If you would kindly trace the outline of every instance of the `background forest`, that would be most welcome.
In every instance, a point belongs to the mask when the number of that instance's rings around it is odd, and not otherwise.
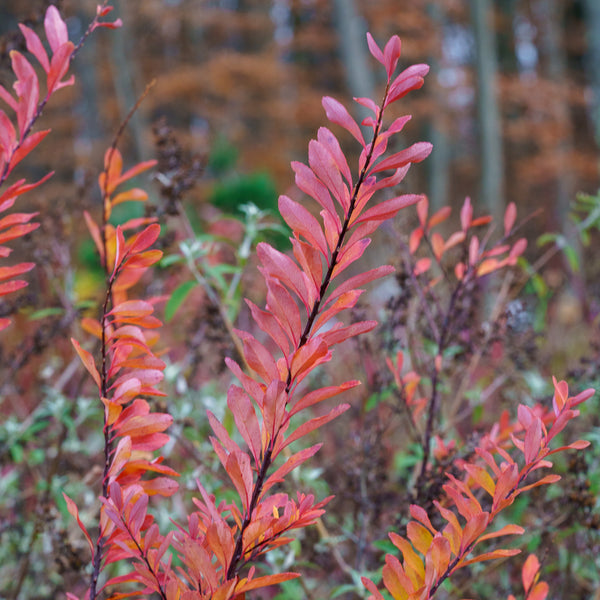
[[[120,149],[128,165],[157,158],[155,172],[139,182],[151,194],[148,204],[164,226],[161,242],[165,257],[146,289],[150,295],[172,295],[163,310],[169,331],[161,336],[167,363],[164,406],[175,418],[167,460],[182,473],[182,493],[171,498],[157,519],[178,518],[198,476],[219,489],[221,475],[208,438],[207,408],[223,418],[229,376],[223,359],[239,352],[231,327],[249,328],[249,312],[241,298],[264,304],[265,290],[258,284],[252,250],[264,238],[284,251],[288,233],[277,212],[277,197],[293,187],[292,160],[305,160],[307,142],[323,122],[322,95],[334,96],[349,107],[352,96],[377,97],[382,81],[364,43],[367,30],[379,41],[398,33],[402,40],[402,64],[431,64],[425,86],[402,101],[402,114],[413,114],[409,137],[434,143],[430,158],[407,176],[404,188],[428,195],[431,214],[444,206],[454,207],[444,233],[456,230],[465,197],[470,196],[475,215],[491,214],[500,223],[510,202],[515,202],[528,249],[513,272],[472,290],[478,301],[462,307],[459,343],[445,349],[455,365],[442,390],[456,401],[452,412],[441,417],[440,434],[446,443],[461,439],[468,451],[471,436],[520,400],[551,395],[550,376],[568,380],[576,391],[600,384],[600,264],[597,253],[600,224],[599,170],[600,116],[600,3],[594,0],[124,0],[114,5],[125,26],[108,34],[92,35],[71,67],[78,84],[60,91],[61,100],[46,108],[40,126],[53,128],[53,144],[42,144],[20,169],[32,181],[53,169],[55,176],[23,201],[23,209],[40,212],[41,229],[18,243],[18,253],[37,264],[26,290],[0,302],[0,317],[10,316],[15,324],[0,340],[0,598],[53,598],[76,588],[81,579],[83,542],[63,502],[62,490],[77,498],[83,518],[94,518],[97,471],[92,458],[101,451],[101,412],[68,338],[81,336],[80,318],[92,313],[103,293],[104,275],[83,224],[82,212],[100,210],[96,181],[105,150],[147,84],[157,80],[126,128]],[[354,309],[357,318],[378,318],[381,328],[354,343],[322,377],[351,366],[367,384],[351,397],[352,408],[324,431],[324,449],[298,472],[296,482],[315,490],[317,497],[336,495],[318,526],[302,532],[297,542],[269,556],[266,572],[299,567],[307,578],[255,593],[257,598],[366,598],[359,576],[379,570],[389,527],[402,528],[411,501],[434,502],[448,463],[438,456],[438,478],[409,491],[420,458],[418,445],[405,432],[410,425],[390,390],[391,375],[385,365],[405,336],[418,330],[421,316],[406,291],[407,236],[418,224],[414,210],[377,233],[367,259],[374,266],[388,261],[400,268],[396,279],[372,289]],[[596,398],[587,409],[584,436],[595,445],[584,457],[574,451],[558,463],[564,478],[558,489],[538,491],[514,504],[514,514],[527,513],[532,530],[521,546],[538,554],[554,599],[600,598],[600,404]],[[66,15],[71,39],[78,39],[93,14],[94,4],[81,0],[0,0],[0,85],[12,86],[9,51],[26,48],[17,23],[38,27],[49,3]],[[438,591],[439,598],[505,598],[514,588],[523,561],[475,568]],[[119,219],[143,215],[123,204]],[[469,368],[469,395],[461,384]]]

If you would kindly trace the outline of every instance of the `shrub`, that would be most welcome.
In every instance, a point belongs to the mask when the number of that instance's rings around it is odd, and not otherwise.
[[[237,382],[227,390],[227,413],[221,419],[208,410],[211,449],[226,475],[225,484],[199,479],[192,508],[166,532],[149,507],[177,493],[178,473],[164,462],[173,416],[149,399],[166,396],[159,387],[168,364],[160,346],[161,321],[154,315],[164,296],[141,298],[138,289],[164,255],[156,246],[162,229],[154,215],[115,222],[113,208],[124,202],[146,202],[148,194],[140,188],[123,186],[156,164],[150,160],[125,170],[116,139],[107,152],[99,182],[103,205],[99,219],[84,211],[85,222],[95,245],[106,283],[98,317],[84,315],[80,324],[91,340],[71,342],[95,386],[96,401],[103,414],[99,512],[95,525],[84,524],[75,501],[65,493],[66,508],[82,530],[91,556],[85,598],[98,598],[108,589],[111,599],[153,594],[163,599],[244,598],[247,592],[296,579],[296,571],[265,572],[265,559],[293,540],[292,533],[319,522],[331,497],[319,499],[305,491],[286,492],[291,476],[320,450],[322,442],[312,443],[316,432],[350,408],[344,401],[323,410],[326,401],[346,394],[360,383],[354,380],[319,383],[337,347],[376,328],[376,321],[358,318],[362,287],[395,271],[387,265],[361,271],[359,262],[377,229],[407,207],[416,206],[418,223],[404,247],[397,326],[411,336],[387,363],[390,375],[373,365],[370,378],[388,382],[379,389],[406,418],[418,452],[406,523],[390,530],[380,577],[357,577],[373,599],[431,598],[449,579],[475,564],[516,555],[520,549],[495,546],[496,537],[524,534],[523,521],[508,510],[522,493],[558,482],[558,474],[538,475],[556,453],[587,448],[587,440],[561,445],[557,437],[593,393],[590,388],[571,396],[566,382],[553,379],[553,403],[519,403],[515,419],[499,413],[488,428],[447,442],[440,427],[473,405],[461,405],[492,334],[475,344],[471,320],[482,311],[475,292],[490,274],[513,268],[526,247],[525,239],[515,239],[516,206],[506,208],[501,239],[491,244],[488,217],[475,218],[468,198],[460,211],[460,229],[445,237],[435,229],[450,216],[447,207],[430,216],[425,196],[393,193],[412,165],[427,158],[432,145],[421,141],[394,153],[387,150],[411,117],[387,120],[388,108],[421,85],[429,67],[415,64],[395,75],[400,56],[400,39],[393,36],[382,50],[368,34],[369,52],[385,69],[387,82],[380,104],[366,97],[356,100],[372,114],[359,126],[340,102],[328,96],[322,101],[329,122],[347,132],[361,147],[355,174],[332,130],[322,126],[308,147],[308,165],[292,162],[298,188],[316,202],[319,217],[291,196],[279,196],[278,211],[291,230],[291,256],[262,241],[256,247],[260,276],[266,287],[266,308],[247,299],[251,332],[232,327],[242,308],[236,303],[225,304],[233,283],[239,284],[240,268],[223,268],[217,238],[207,251],[188,255],[186,263],[220,314],[239,356],[225,359]],[[73,80],[64,80],[71,59],[94,28],[119,24],[100,21],[111,9],[103,4],[79,45],[68,42],[66,26],[55,7],[48,9],[45,26],[52,59],[33,30],[21,26],[29,49],[47,75],[47,96],[40,102],[37,73],[22,54],[11,54],[17,100],[0,86],[0,96],[16,114],[17,129],[6,114],[0,111],[2,154],[0,183],[50,132],[31,132],[49,97]],[[34,232],[33,213],[11,213],[0,221],[2,243]],[[527,599],[544,600],[549,587],[538,580],[540,563],[533,554],[525,561],[521,575]],[[458,355],[469,362],[454,403],[442,403],[448,374]],[[27,284],[15,279],[35,267],[33,262],[3,268],[1,294],[12,293]],[[22,180],[5,189],[0,199],[0,210],[9,210],[18,196],[42,184],[45,178],[32,185]],[[191,286],[176,287],[177,298],[167,303],[170,319],[185,301]],[[418,303],[410,328],[401,308],[414,299]],[[210,258],[211,266],[200,273],[195,262]],[[364,408],[377,411],[381,396]],[[246,253],[255,239],[254,233],[243,246]]]

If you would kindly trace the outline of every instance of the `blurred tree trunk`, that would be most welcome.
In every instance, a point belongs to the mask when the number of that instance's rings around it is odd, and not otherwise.
[[[96,65],[97,57],[100,52],[97,35],[87,37],[85,51],[80,53],[75,61],[71,63],[74,74],[79,85],[80,99],[75,106],[75,112],[77,116],[77,123],[73,140],[75,150],[74,154],[79,166],[84,168],[90,166],[90,162],[99,158],[93,156],[94,143],[99,141],[106,132],[102,125],[101,112],[98,100],[101,96],[101,87],[99,81],[100,71]],[[80,10],[76,16],[83,27],[89,20],[89,13]]]
[[[518,0],[497,0],[498,13],[499,19],[497,30],[498,63],[502,72],[507,72],[514,73],[517,69],[517,64],[515,48],[515,17],[517,10]]]
[[[471,14],[476,45],[476,64],[479,133],[481,160],[481,200],[489,212],[496,219],[501,219],[504,211],[504,167],[501,122],[495,85],[497,72],[497,60],[494,30],[491,24],[493,6],[491,0],[470,0]]]
[[[593,112],[593,117],[595,125],[596,141],[600,146],[600,2],[597,0],[584,0],[585,16],[585,22],[587,29],[587,42],[588,70],[594,97],[592,106]]]
[[[120,123],[124,120],[137,101],[144,86],[138,89],[137,64],[138,56],[132,46],[135,36],[128,30],[136,23],[135,14],[131,3],[115,4],[115,17],[120,16],[123,21],[123,26],[113,32],[111,47],[111,67],[114,86],[120,113]],[[152,147],[144,142],[144,133],[145,127],[139,109],[133,116],[128,124],[127,130],[131,136],[133,151],[127,159],[133,163],[151,158]],[[117,124],[114,128],[116,132]]]
[[[0,36],[16,30],[18,21],[13,13],[14,9],[10,10],[7,6],[0,2]]]
[[[570,225],[568,214],[575,192],[575,183],[572,169],[569,163],[574,154],[572,122],[568,98],[569,78],[563,33],[561,25],[564,21],[564,4],[558,0],[538,0],[536,7],[537,19],[540,29],[540,48],[543,59],[544,74],[555,86],[555,92],[552,99],[552,111],[555,122],[554,127],[558,129],[558,138],[555,149],[556,204],[554,210],[554,214],[557,224],[572,245],[577,249],[578,241],[577,234]]]
[[[429,173],[429,198],[432,208],[437,209],[448,204],[449,174],[451,150],[451,140],[449,139],[446,115],[444,91],[441,87],[439,80],[440,62],[438,57],[442,56],[441,44],[443,43],[445,12],[441,4],[436,1],[430,1],[427,7],[428,12],[432,21],[432,29],[439,33],[440,42],[435,49],[435,53],[428,57],[428,62],[431,67],[431,73],[427,84],[433,92],[436,109],[429,122],[429,132],[428,139],[433,145],[433,150],[428,163]]]
[[[353,97],[374,97],[375,84],[372,71],[369,66],[366,39],[366,28],[364,20],[357,11],[355,0],[334,0],[334,13],[338,34],[340,55],[344,66],[348,89]],[[373,114],[369,110],[361,106],[354,105],[354,109],[360,120]]]

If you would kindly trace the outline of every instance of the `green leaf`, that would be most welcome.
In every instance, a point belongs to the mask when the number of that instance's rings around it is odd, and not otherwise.
[[[13,462],[17,463],[21,463],[23,459],[23,448],[18,444],[13,444],[10,448],[10,452]]]
[[[446,348],[443,353],[443,357],[446,358],[451,358],[463,352],[464,348],[462,346],[458,345],[453,345]]]
[[[356,586],[353,584],[344,584],[334,588],[330,597],[332,600],[346,593],[356,593]]]
[[[47,308],[41,309],[34,312],[29,316],[29,321],[39,320],[50,316],[61,315],[65,312],[63,308],[57,307],[49,307]]]
[[[161,259],[159,263],[160,267],[165,268],[174,264],[180,263],[184,261],[184,257],[179,254],[172,254],[165,256]]]
[[[574,248],[570,245],[564,245],[563,251],[569,263],[570,268],[575,272],[579,272],[579,259],[577,253]]]
[[[388,553],[393,554],[397,553],[397,549],[392,542],[388,539],[384,539],[380,540],[377,540],[372,543],[373,546],[379,550],[387,554]]]
[[[165,307],[165,319],[167,323],[173,318],[176,312],[192,289],[199,284],[195,281],[188,281],[179,285],[172,293]]]
[[[484,405],[478,405],[473,408],[472,413],[472,421],[473,425],[476,425],[482,421],[484,411],[483,406]]]
[[[560,238],[563,238],[559,234],[553,233],[547,233],[540,235],[537,239],[537,246],[540,247],[547,244],[552,243],[557,243],[560,247]]]

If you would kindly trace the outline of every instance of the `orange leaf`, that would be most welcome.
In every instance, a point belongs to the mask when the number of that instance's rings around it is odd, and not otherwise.
[[[74,501],[70,498],[63,492],[63,496],[67,505],[68,512],[76,519],[78,525],[84,534],[88,542],[90,548],[92,559],[94,556],[94,548],[91,537],[87,530],[81,521],[79,515],[78,509]]]
[[[476,563],[491,560],[498,558],[514,556],[522,551],[519,549],[498,549],[496,550],[484,553],[474,558],[460,563],[460,567],[464,567]]]
[[[440,535],[434,537],[426,557],[426,567],[430,564],[432,565],[437,578],[445,574],[450,562],[451,556],[451,552],[450,545],[447,539]]]
[[[243,579],[237,584],[235,592],[238,593],[244,593],[251,590],[262,588],[267,586],[274,585],[296,578],[300,576],[298,573],[289,572],[285,573],[281,573],[253,578],[249,581]]]
[[[128,201],[146,201],[148,197],[147,192],[139,188],[134,188],[120,193],[111,199],[111,204],[113,207],[121,203]]]
[[[75,339],[71,338],[71,341],[75,349],[83,363],[85,367],[92,376],[95,382],[100,390],[102,386],[100,375],[96,368],[94,360],[91,354],[80,346],[80,345]]]
[[[407,526],[407,537],[416,549],[424,555],[426,555],[431,545],[434,536],[422,525],[414,521],[410,521]]]
[[[540,564],[538,559],[535,554],[530,554],[527,558],[523,566],[522,571],[522,580],[524,589],[527,594],[535,582],[540,568]]]
[[[415,589],[419,589],[424,584],[425,567],[421,559],[414,550],[409,542],[394,532],[390,532],[389,537],[393,544],[402,552],[404,560],[404,569],[411,581]]]
[[[108,473],[109,479],[113,479],[119,474],[131,457],[132,445],[131,438],[128,436],[124,436],[119,442],[115,450]]]
[[[388,554],[385,559],[386,564],[383,568],[383,581],[386,588],[395,600],[408,600],[409,594],[416,589],[414,584],[405,572],[399,561],[395,556]]]

